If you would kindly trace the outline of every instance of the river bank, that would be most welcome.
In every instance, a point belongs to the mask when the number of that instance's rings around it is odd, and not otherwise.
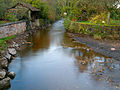
[[[43,28],[42,26],[42,28],[38,27],[39,28],[28,30],[27,30],[24,32],[15,36],[15,38],[7,40],[6,43],[7,46],[6,47],[4,50],[0,51],[0,89],[5,89],[10,87],[10,80],[14,78],[15,77],[15,73],[13,72],[8,72],[8,69],[9,65],[14,58],[16,58],[17,54],[17,53],[21,51],[29,45],[30,45],[31,47],[32,43],[27,41],[27,40],[30,36],[36,32],[41,29],[45,29],[46,27]]]
[[[119,56],[120,58],[120,56],[119,52],[120,54],[120,41],[118,40],[111,40],[105,39],[107,40],[103,39],[105,40],[97,40],[92,37],[86,35],[82,35],[69,32],[68,33],[67,32],[68,36],[72,38],[72,39],[77,41],[83,44],[84,44],[89,47],[94,51],[108,57],[112,58],[116,60],[120,60]]]

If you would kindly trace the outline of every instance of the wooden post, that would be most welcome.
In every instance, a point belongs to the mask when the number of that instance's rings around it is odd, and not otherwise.
[[[31,19],[31,11],[29,9],[28,14],[30,21]]]
[[[107,20],[107,24],[109,24],[110,18],[110,12],[108,12]]]

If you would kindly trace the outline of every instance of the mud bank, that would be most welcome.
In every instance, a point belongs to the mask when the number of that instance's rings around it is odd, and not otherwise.
[[[8,72],[8,67],[11,62],[14,58],[16,58],[18,52],[24,49],[25,48],[27,47],[25,46],[32,45],[32,43],[27,41],[28,38],[35,32],[36,32],[42,28],[37,28],[33,30],[28,30],[23,33],[22,33],[18,35],[16,35],[16,37],[7,41],[6,40],[7,46],[5,49],[6,50],[1,51],[0,54],[0,90],[3,89],[11,88],[10,87],[10,80],[13,79],[14,79],[15,75],[15,73],[13,72]]]
[[[116,60],[120,60],[120,41],[118,40],[96,40],[92,37],[85,35],[87,36],[83,35],[77,34],[69,32],[68,33],[67,32],[68,36],[77,41],[83,44],[84,44],[89,47],[94,51],[108,57],[112,58]]]

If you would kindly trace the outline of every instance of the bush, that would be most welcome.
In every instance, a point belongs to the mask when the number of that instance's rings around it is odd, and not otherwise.
[[[114,20],[120,20],[120,10],[112,10],[111,13],[111,18]]]
[[[69,29],[70,23],[71,25],[71,20],[68,18],[67,17],[64,21],[64,27],[67,29]]]
[[[106,24],[107,22],[107,13],[103,12],[105,13],[101,13],[100,15],[97,15],[91,18],[90,21],[91,23],[98,24]],[[104,21],[104,22],[103,23],[103,21]]]
[[[40,25],[40,26],[44,26],[44,22],[45,24],[44,19],[39,19]]]

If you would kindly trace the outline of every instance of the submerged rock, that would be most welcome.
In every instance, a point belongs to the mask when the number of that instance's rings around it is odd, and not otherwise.
[[[13,72],[9,72],[8,77],[11,77],[9,78],[14,79],[15,77],[15,73]]]

